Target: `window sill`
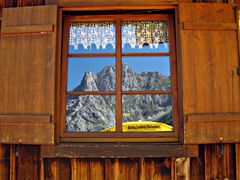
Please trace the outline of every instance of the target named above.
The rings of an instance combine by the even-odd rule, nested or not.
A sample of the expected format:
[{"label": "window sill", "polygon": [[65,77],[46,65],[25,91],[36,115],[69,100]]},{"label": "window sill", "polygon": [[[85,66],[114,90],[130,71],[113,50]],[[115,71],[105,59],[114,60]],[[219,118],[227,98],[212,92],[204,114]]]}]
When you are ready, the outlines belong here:
[{"label": "window sill", "polygon": [[41,146],[41,157],[46,158],[57,158],[61,157],[72,158],[135,158],[142,157],[146,158],[163,157],[198,157],[198,145],[191,145],[173,144],[151,143],[63,143],[53,146],[47,145]]}]

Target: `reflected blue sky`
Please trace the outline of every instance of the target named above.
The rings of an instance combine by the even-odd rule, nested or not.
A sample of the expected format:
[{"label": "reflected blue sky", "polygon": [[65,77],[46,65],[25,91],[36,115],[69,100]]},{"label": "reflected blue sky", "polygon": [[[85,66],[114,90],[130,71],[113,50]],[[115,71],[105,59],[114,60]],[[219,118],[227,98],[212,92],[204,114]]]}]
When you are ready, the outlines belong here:
[{"label": "reflected blue sky", "polygon": [[[115,66],[115,57],[79,57],[77,58],[69,58],[68,67],[68,74],[67,91],[71,91],[75,88],[80,85],[82,79],[84,74],[86,71],[90,71],[94,73],[100,72],[104,67],[109,65],[114,66]],[[134,71],[139,73],[144,72],[159,72],[165,75],[170,76],[170,65],[169,58],[168,56],[160,57],[151,57],[147,56],[149,57],[123,57],[122,61],[123,63],[127,63],[132,69]]]},{"label": "reflected blue sky", "polygon": [[86,71],[90,71],[94,73],[100,72],[104,67],[110,65],[115,66],[115,57],[85,57],[83,58],[69,58],[68,65],[68,74],[67,91],[71,91],[75,88],[80,85],[82,79]]},{"label": "reflected blue sky", "polygon": [[170,70],[169,57],[167,56],[161,56],[163,57],[157,56],[151,56],[143,57],[137,56],[139,57],[123,57],[122,59],[122,63],[125,63],[129,65],[133,71],[140,73],[143,72],[159,72],[165,75],[169,76],[170,74]]}]

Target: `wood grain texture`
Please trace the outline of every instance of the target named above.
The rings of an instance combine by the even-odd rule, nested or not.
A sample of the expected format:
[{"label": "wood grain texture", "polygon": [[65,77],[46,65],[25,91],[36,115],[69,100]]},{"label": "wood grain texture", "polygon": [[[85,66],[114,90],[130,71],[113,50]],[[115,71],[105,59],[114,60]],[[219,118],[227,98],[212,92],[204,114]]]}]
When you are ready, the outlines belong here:
[{"label": "wood grain texture", "polygon": [[235,174],[235,170],[234,153],[233,154],[234,148],[235,146],[232,144],[225,144],[221,147],[220,145],[205,145],[204,152],[204,157],[205,175],[205,179],[226,179],[224,178],[230,179],[234,179],[236,178]]},{"label": "wood grain texture", "polygon": [[0,145],[0,179],[3,180],[8,180],[9,178],[10,161],[10,158],[9,145]]},{"label": "wood grain texture", "polygon": [[26,146],[19,145],[17,148],[18,157],[17,164],[17,179],[21,180],[28,179],[39,179],[40,175],[39,171],[40,167],[40,162],[39,164],[40,159],[39,154],[40,156],[40,150],[39,146],[34,146],[30,145]]},{"label": "wood grain texture", "polygon": [[94,0],[88,1],[90,0],[59,0],[58,3],[60,5],[69,5],[74,6],[72,5],[85,6],[103,6],[107,5],[108,6],[112,6],[131,5],[155,5],[170,4],[174,4],[178,2],[174,0],[159,0],[161,1],[155,0],[150,0],[146,2],[147,1],[141,0],[137,1],[133,0],[114,0],[110,1]]},{"label": "wood grain texture", "polygon": [[[198,143],[202,143],[235,142],[239,142],[239,125],[238,121],[233,122],[234,118],[232,117],[228,118],[229,122],[222,122],[219,118],[215,118],[212,123],[201,122],[199,124],[187,122],[187,115],[194,113],[206,113],[210,114],[223,113],[240,113],[240,80],[236,70],[238,66],[238,55],[237,32],[230,28],[223,31],[220,25],[218,30],[216,26],[210,30],[195,27],[193,30],[180,30],[181,42],[182,65],[183,79],[183,103],[185,122],[185,142]],[[179,8],[180,12],[180,23],[194,23],[198,25],[230,23],[236,23],[236,22],[232,5],[214,4],[180,4]]]},{"label": "wood grain texture", "polygon": [[198,157],[190,158],[190,176],[192,180],[199,180],[204,179],[204,145],[200,145],[199,148],[199,155]]},{"label": "wood grain texture", "polygon": [[15,144],[54,144],[54,124],[50,123],[0,123],[0,143],[4,143],[4,144],[8,143]]},{"label": "wood grain texture", "polygon": [[183,23],[183,29],[186,30],[223,30],[221,31],[228,30],[237,30],[237,24],[235,23]]},{"label": "wood grain texture", "polygon": [[190,158],[186,158],[182,157],[183,158],[177,158],[175,161],[175,175],[177,176],[174,178],[178,180],[183,179],[190,179]]},{"label": "wood grain texture", "polygon": [[45,4],[48,5],[54,5],[58,4],[58,0],[45,0]]},{"label": "wood grain texture", "polygon": [[191,114],[187,115],[187,122],[185,122],[184,131],[184,143],[187,144],[201,144],[227,142],[232,142],[230,143],[239,142],[240,140],[239,134],[240,132],[240,114],[238,113],[229,113],[225,114]]},{"label": "wood grain texture", "polygon": [[196,157],[198,154],[198,145],[190,145],[182,146],[184,145],[152,144],[154,143],[149,144],[139,143],[140,144],[132,143],[123,143],[119,144],[115,143],[82,143],[80,144],[61,144],[53,146],[42,146],[41,152],[41,156],[48,158],[57,157],[80,158],[132,158],[147,157],[151,158],[156,157],[180,157],[184,156],[189,157]]},{"label": "wood grain texture", "polygon": [[[56,31],[52,32],[54,33],[41,35],[32,35],[9,37],[2,37],[3,45],[3,49],[0,53],[1,58],[0,65],[1,68],[0,73],[1,78],[0,81],[1,85],[0,90],[0,114],[50,114],[54,118],[54,98],[55,76],[55,61],[56,39]],[[41,25],[48,24],[52,24],[56,25],[57,19],[56,14],[57,10],[56,6],[48,6],[42,7],[9,8],[3,10],[3,20],[2,22],[3,26],[31,26],[35,24]]]},{"label": "wood grain texture", "polygon": [[235,145],[235,151],[236,157],[235,155],[236,159],[236,179],[240,179],[240,144],[239,143]]},{"label": "wood grain texture", "polygon": [[16,165],[17,163],[16,162],[17,156],[16,158],[16,153],[18,153],[16,150],[16,145],[10,145],[10,170],[9,174],[10,178],[8,179],[12,180],[16,180],[17,176],[16,169],[17,166]]},{"label": "wood grain texture", "polygon": [[42,34],[52,32],[54,31],[54,27],[53,24],[48,24],[44,25],[34,25],[22,26],[18,26],[4,27],[3,25],[2,30],[2,35],[7,36],[12,35],[35,34]]},{"label": "wood grain texture", "polygon": [[48,180],[70,180],[71,178],[71,163],[69,159],[47,159],[45,162],[46,166],[45,167],[45,179]]},{"label": "wood grain texture", "polygon": [[[70,179],[74,180],[76,179],[83,180],[96,179],[100,180],[104,179],[109,180],[135,179],[146,180],[151,179],[155,180],[160,179],[167,180],[172,179],[176,180],[187,179],[195,180],[210,179],[238,179],[239,175],[239,147],[232,144],[224,144],[222,145],[216,144],[214,145],[201,145],[200,148],[199,157],[187,158],[182,157],[180,158],[125,158],[103,158],[99,159],[93,158],[78,158],[74,159],[58,158],[44,158],[44,178],[48,180],[63,180]],[[11,170],[16,168],[17,172],[15,175],[20,179],[39,179],[40,173],[40,150],[39,146],[35,146],[17,145],[12,152],[12,157],[16,159],[15,166],[12,162]],[[5,156],[9,157],[9,151],[8,147]],[[6,171],[9,171],[10,166],[6,166]]]},{"label": "wood grain texture", "polygon": [[37,123],[50,123],[50,116],[48,115],[0,115],[0,123],[34,123],[32,122]]}]

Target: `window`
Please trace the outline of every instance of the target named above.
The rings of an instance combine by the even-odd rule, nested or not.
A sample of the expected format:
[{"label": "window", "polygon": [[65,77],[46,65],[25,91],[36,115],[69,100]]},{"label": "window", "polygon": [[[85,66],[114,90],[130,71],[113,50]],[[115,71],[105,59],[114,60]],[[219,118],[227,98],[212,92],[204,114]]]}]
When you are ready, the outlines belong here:
[{"label": "window", "polygon": [[177,141],[178,137],[178,121],[177,98],[176,65],[173,16],[168,14],[155,14],[141,15],[125,15],[69,16],[64,19],[63,44],[62,77],[62,86],[61,137],[62,141],[129,141]]}]

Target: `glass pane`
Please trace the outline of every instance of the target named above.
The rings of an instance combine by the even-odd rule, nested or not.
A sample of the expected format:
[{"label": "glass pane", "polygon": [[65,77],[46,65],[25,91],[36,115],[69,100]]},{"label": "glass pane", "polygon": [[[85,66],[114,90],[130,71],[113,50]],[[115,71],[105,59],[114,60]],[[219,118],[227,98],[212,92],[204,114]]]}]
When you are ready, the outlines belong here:
[{"label": "glass pane", "polygon": [[168,26],[167,21],[129,21],[125,22],[122,22],[122,53],[153,52],[169,52],[168,41]]},{"label": "glass pane", "polygon": [[116,122],[115,117],[115,108],[116,104],[115,100],[115,96],[105,95],[90,95],[72,96],[68,95],[70,96],[67,96],[66,111],[66,131],[69,132],[101,132],[101,131],[110,127],[115,126]]},{"label": "glass pane", "polygon": [[122,111],[123,111],[122,117],[123,119],[123,124],[122,126],[123,132],[144,132],[167,131],[172,131],[173,122],[172,107],[172,100],[171,95],[123,95],[122,99],[123,103]]},{"label": "glass pane", "polygon": [[115,73],[115,58],[113,57],[86,57],[81,58],[69,58],[68,61],[68,75],[67,90],[70,91],[79,91],[77,92],[84,91],[115,91],[116,74]]},{"label": "glass pane", "polygon": [[70,26],[69,48],[69,54],[76,53],[114,53],[115,51],[115,33],[116,35],[115,30],[116,32],[115,22],[80,22],[78,23],[71,23]]},{"label": "glass pane", "polygon": [[123,57],[122,60],[122,90],[125,91],[137,91],[158,90],[169,90],[171,89],[170,68],[170,64],[169,57],[153,57],[147,56],[143,57],[137,56],[139,57]]}]

